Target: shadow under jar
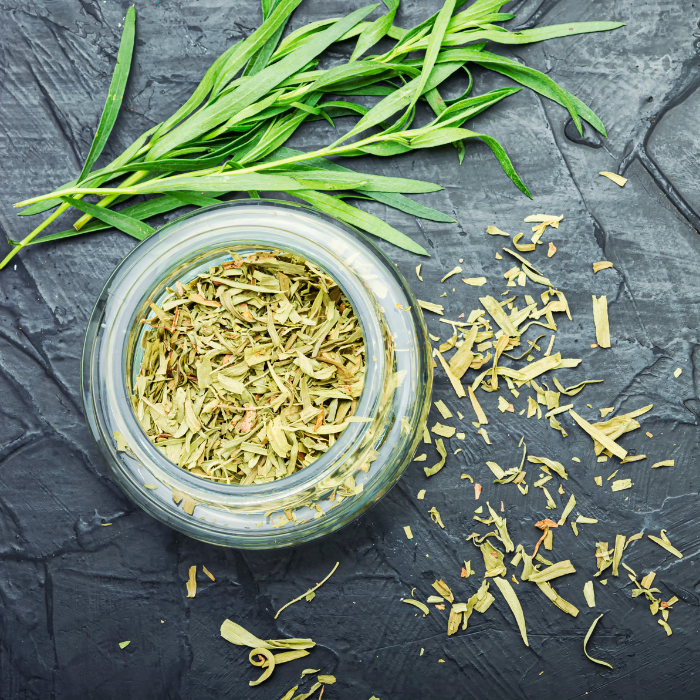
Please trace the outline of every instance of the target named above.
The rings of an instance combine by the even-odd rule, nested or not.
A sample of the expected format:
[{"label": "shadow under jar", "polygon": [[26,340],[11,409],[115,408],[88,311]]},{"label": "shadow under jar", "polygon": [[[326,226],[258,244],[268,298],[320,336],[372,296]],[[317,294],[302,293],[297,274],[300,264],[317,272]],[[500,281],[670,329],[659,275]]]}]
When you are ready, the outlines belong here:
[{"label": "shadow under jar", "polygon": [[[349,226],[305,206],[270,200],[245,200],[203,209],[166,225],[131,251],[115,270],[99,296],[87,326],[82,357],[82,395],[88,426],[117,483],[135,503],[158,520],[196,539],[219,545],[252,549],[278,548],[306,542],[334,531],[358,517],[387,493],[408,465],[422,436],[430,405],[432,370],[426,327],[418,303],[397,268],[367,237]],[[232,251],[241,255],[264,251],[281,250],[298,254],[324,270],[336,282],[355,309],[364,337],[367,365],[365,383],[354,415],[372,420],[348,424],[333,446],[312,464],[286,477],[264,484],[241,486],[212,482],[192,474],[167,459],[146,436],[129,401],[143,357],[141,339],[146,327],[140,321],[153,315],[148,304],[161,302],[178,280],[187,281],[230,258]],[[120,434],[127,449],[118,449],[115,433]]]}]

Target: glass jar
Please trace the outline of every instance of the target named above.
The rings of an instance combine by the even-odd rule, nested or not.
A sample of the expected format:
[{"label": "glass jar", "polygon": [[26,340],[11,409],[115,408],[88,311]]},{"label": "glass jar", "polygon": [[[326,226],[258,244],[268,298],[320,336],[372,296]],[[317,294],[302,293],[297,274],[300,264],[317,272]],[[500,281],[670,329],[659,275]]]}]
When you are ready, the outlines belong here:
[{"label": "glass jar", "polygon": [[[342,527],[372,506],[395,484],[414,454],[426,424],[432,385],[432,366],[424,318],[407,283],[392,262],[362,233],[306,206],[270,200],[241,200],[202,209],[168,224],[133,249],[116,268],[100,294],[87,325],[82,357],[82,397],[89,428],[115,479],[130,498],[152,516],[194,538],[218,545],[255,549],[282,547],[308,541]],[[188,280],[229,258],[230,254],[279,249],[296,253],[319,266],[338,283],[357,313],[364,335],[367,365],[365,384],[354,415],[369,420],[350,424],[326,453],[295,474],[265,484],[237,486],[209,482],[170,462],[147,438],[129,401],[143,354],[140,343],[152,302],[159,303],[177,280]]]}]

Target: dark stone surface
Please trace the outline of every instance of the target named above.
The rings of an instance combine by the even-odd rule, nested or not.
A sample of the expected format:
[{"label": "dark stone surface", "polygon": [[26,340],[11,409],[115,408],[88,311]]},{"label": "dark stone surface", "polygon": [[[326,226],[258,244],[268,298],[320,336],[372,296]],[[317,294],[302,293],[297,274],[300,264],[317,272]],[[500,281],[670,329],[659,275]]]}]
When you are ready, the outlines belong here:
[{"label": "dark stone surface", "polygon": [[[648,454],[648,460],[619,469],[635,486],[618,494],[594,485],[593,476],[613,472],[612,463],[596,464],[590,440],[566,417],[567,440],[541,422],[497,411],[495,394],[483,397],[493,446],[488,447],[470,425],[472,414],[437,370],[434,395],[465,414],[466,442],[453,440],[446,468],[428,481],[415,463],[384,501],[345,530],[314,544],[281,552],[243,553],[203,545],[167,529],[135,508],[112,483],[91,442],[80,405],[78,368],[84,324],[103,282],[134,242],[121,233],[98,234],[26,250],[0,278],[0,699],[280,698],[308,665],[338,676],[323,696],[330,699],[489,698],[527,699],[700,697],[696,663],[700,652],[698,467],[698,328],[700,319],[698,158],[699,4],[651,0],[597,2],[525,0],[517,12],[520,26],[605,18],[629,23],[617,33],[577,36],[504,52],[546,72],[592,107],[607,125],[609,139],[574,139],[565,110],[524,90],[475,120],[474,128],[499,137],[535,198],[531,203],[510,184],[485,146],[470,143],[462,168],[450,147],[389,160],[358,160],[353,166],[440,182],[446,189],[422,200],[455,215],[459,226],[419,221],[378,205],[364,205],[426,246],[433,256],[426,261],[384,245],[422,299],[437,301],[442,291],[449,318],[474,309],[483,290],[500,294],[507,262],[493,259],[501,240],[484,235],[490,223],[517,234],[524,216],[536,212],[565,214],[560,229],[546,231],[559,250],[550,261],[539,250],[534,258],[568,297],[575,320],[559,322],[555,350],[584,360],[580,368],[559,373],[566,386],[586,378],[604,378],[574,399],[578,411],[593,420],[586,403],[629,410],[654,402],[640,430],[621,439],[623,446]],[[88,150],[114,64],[125,0],[7,0],[1,5],[0,114],[0,225],[3,237],[22,238],[34,221],[16,218],[11,204],[75,177]],[[468,630],[446,638],[446,614],[434,609],[424,620],[399,601],[415,587],[424,600],[435,578],[445,578],[462,601],[475,590],[480,578],[459,579],[462,560],[469,558],[481,573],[481,555],[464,537],[474,530],[472,485],[458,477],[463,470],[485,484],[482,500],[503,501],[512,538],[531,547],[538,536],[533,523],[551,514],[539,488],[524,497],[510,487],[491,485],[485,459],[515,466],[522,434],[531,453],[558,459],[570,470],[564,497],[550,489],[560,505],[574,492],[580,512],[600,520],[575,537],[568,527],[555,532],[554,560],[570,558],[579,571],[554,586],[582,611],[575,620],[557,609],[532,585],[516,586],[528,625],[530,648],[525,648],[501,595],[485,616],[473,615]],[[124,107],[105,155],[114,155],[184,101],[215,56],[260,24],[257,1],[153,0],[139,4],[136,54]],[[655,569],[665,600],[674,593],[683,599],[669,616],[674,635],[668,639],[642,599],[633,599],[626,572],[596,588],[597,610],[586,608],[581,589],[594,571],[594,542],[664,528],[685,557],[677,561],[646,538],[627,549],[624,562],[641,575]],[[262,638],[309,635],[319,643],[308,660],[282,666],[262,688],[251,688],[247,654],[219,638],[219,625],[230,616]],[[591,294],[608,294],[613,342],[610,350],[594,349]],[[351,10],[347,2],[306,0],[290,22],[292,27]],[[312,603],[297,603],[274,622],[274,610],[326,575],[336,560],[341,567]],[[309,149],[333,141],[331,126],[319,121],[294,138],[294,145]],[[461,259],[468,276],[486,275],[490,283],[481,290],[438,280]],[[409,27],[439,7],[436,1],[404,0],[398,22]],[[206,564],[218,580],[200,578],[197,598],[187,600],[184,583],[190,564]],[[591,654],[613,663],[614,671],[592,664],[582,655],[583,636],[598,613],[605,612],[591,644]],[[621,167],[629,181],[623,190],[596,173]],[[476,92],[508,81],[476,71]],[[591,262],[611,259],[616,268],[592,275]],[[675,468],[651,471],[651,463],[674,457]],[[446,339],[448,327],[429,317],[430,330]],[[446,530],[432,523],[426,511],[436,505]],[[415,540],[407,542],[402,526],[411,525]],[[423,261],[422,285],[412,270]],[[519,412],[528,393],[513,401]]]}]

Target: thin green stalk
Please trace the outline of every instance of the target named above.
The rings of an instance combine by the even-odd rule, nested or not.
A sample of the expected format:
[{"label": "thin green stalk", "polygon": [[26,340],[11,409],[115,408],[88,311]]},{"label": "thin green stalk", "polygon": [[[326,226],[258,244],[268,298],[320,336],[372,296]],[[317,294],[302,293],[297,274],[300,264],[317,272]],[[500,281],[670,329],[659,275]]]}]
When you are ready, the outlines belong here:
[{"label": "thin green stalk", "polygon": [[[122,182],[120,187],[127,187],[130,185],[134,184],[148,174],[148,171],[136,171]],[[72,225],[76,231],[80,230],[94,217],[91,215],[85,214]],[[101,207],[108,207],[121,194],[113,194],[102,199],[96,206]]]},{"label": "thin green stalk", "polygon": [[3,269],[18,252],[25,247],[43,230],[52,222],[56,219],[71,206],[65,203],[60,206],[36,228],[17,245],[12,248],[0,263],[0,269]]}]

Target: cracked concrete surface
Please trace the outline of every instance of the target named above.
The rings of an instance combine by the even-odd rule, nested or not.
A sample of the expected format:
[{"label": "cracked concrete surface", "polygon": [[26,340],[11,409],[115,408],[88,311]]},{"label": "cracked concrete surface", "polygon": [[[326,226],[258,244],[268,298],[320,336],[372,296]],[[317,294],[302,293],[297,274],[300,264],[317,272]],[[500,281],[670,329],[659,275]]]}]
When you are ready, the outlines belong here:
[{"label": "cracked concrete surface", "polygon": [[[439,182],[446,188],[420,200],[454,215],[459,225],[419,221],[374,202],[360,204],[425,245],[432,257],[422,260],[380,242],[422,299],[443,302],[450,319],[477,306],[480,293],[501,293],[508,262],[494,259],[500,241],[484,234],[490,223],[517,234],[531,212],[565,214],[560,228],[544,234],[559,250],[551,260],[537,251],[537,263],[568,297],[574,321],[560,321],[554,349],[584,362],[557,375],[565,386],[600,377],[573,400],[580,413],[593,420],[592,407],[615,406],[623,412],[654,402],[639,431],[621,438],[625,448],[649,455],[647,460],[620,467],[619,477],[632,477],[633,489],[616,493],[593,482],[617,467],[595,461],[590,440],[566,417],[566,440],[544,423],[519,417],[527,393],[513,400],[517,414],[497,412],[495,395],[484,395],[491,447],[471,428],[471,409],[458,400],[438,369],[433,397],[464,413],[465,442],[452,438],[446,468],[426,482],[420,463],[411,466],[394,490],[368,514],[331,537],[293,550],[254,553],[217,549],[186,538],[145,516],[114,485],[93,446],[81,412],[79,364],[84,324],[103,283],[134,242],[114,231],[27,249],[0,278],[0,699],[279,698],[296,683],[307,665],[339,677],[324,699],[496,698],[532,699],[697,697],[700,688],[694,665],[700,651],[700,533],[698,452],[700,287],[696,280],[700,262],[697,111],[700,92],[700,3],[612,0],[604,5],[561,0],[512,2],[519,27],[596,19],[622,20],[628,26],[613,34],[577,36],[532,46],[494,49],[544,71],[595,109],[608,129],[608,139],[576,134],[564,109],[524,89],[474,120],[473,127],[499,138],[534,197],[532,203],[514,188],[484,145],[470,143],[461,168],[451,147],[388,159],[355,159],[354,168]],[[23,238],[35,222],[16,216],[11,204],[75,177],[87,152],[110,79],[127,2],[6,0],[0,6],[1,254],[7,237]],[[475,530],[473,488],[462,472],[485,484],[482,500],[503,501],[512,539],[531,547],[538,537],[533,523],[550,515],[539,488],[524,496],[490,482],[486,458],[508,467],[519,463],[521,435],[531,453],[560,460],[570,472],[563,497],[550,488],[560,508],[574,493],[578,511],[600,523],[555,531],[554,559],[571,559],[579,572],[556,583],[555,590],[582,610],[576,619],[563,614],[534,587],[515,586],[525,612],[531,648],[524,648],[509,610],[500,596],[485,616],[472,616],[468,630],[446,638],[446,615],[434,609],[425,620],[399,601],[413,589],[424,600],[435,578],[445,578],[460,600],[474,592],[478,577],[459,579],[463,559],[481,571],[481,555],[464,537]],[[258,1],[165,0],[138,6],[137,44],[125,105],[103,158],[112,157],[185,100],[213,59],[261,22]],[[668,639],[624,574],[596,587],[597,610],[586,607],[581,588],[595,570],[595,541],[663,529],[685,556],[679,561],[647,539],[632,543],[623,561],[641,575],[655,569],[663,598],[681,597],[668,619],[675,633]],[[263,688],[251,688],[247,654],[219,638],[219,625],[228,616],[263,638],[312,637],[318,644],[309,659],[281,666]],[[608,294],[613,348],[590,349],[595,339],[590,294]],[[290,21],[290,28],[351,10],[347,2],[306,0]],[[337,136],[329,124],[316,122],[289,143],[306,150],[331,142]],[[310,604],[298,602],[275,621],[274,611],[325,576],[337,560],[342,565]],[[397,22],[409,27],[438,9],[438,1],[404,0]],[[487,277],[489,286],[479,289],[438,282],[461,256],[466,275]],[[582,655],[583,636],[598,613],[605,612],[591,643],[591,653],[612,663],[613,671],[593,664]],[[199,577],[197,598],[186,599],[184,583],[190,565],[206,565],[217,581]],[[476,70],[475,93],[509,83],[504,77]],[[623,190],[598,175],[599,170],[618,171],[630,179]],[[446,339],[448,327],[429,316],[429,331]],[[611,259],[615,268],[592,275],[591,262]],[[441,531],[426,512],[437,506],[446,527]],[[652,462],[674,458],[676,467],[651,471]],[[406,541],[403,525],[410,525],[415,539]],[[423,284],[413,270],[421,261]]]}]

